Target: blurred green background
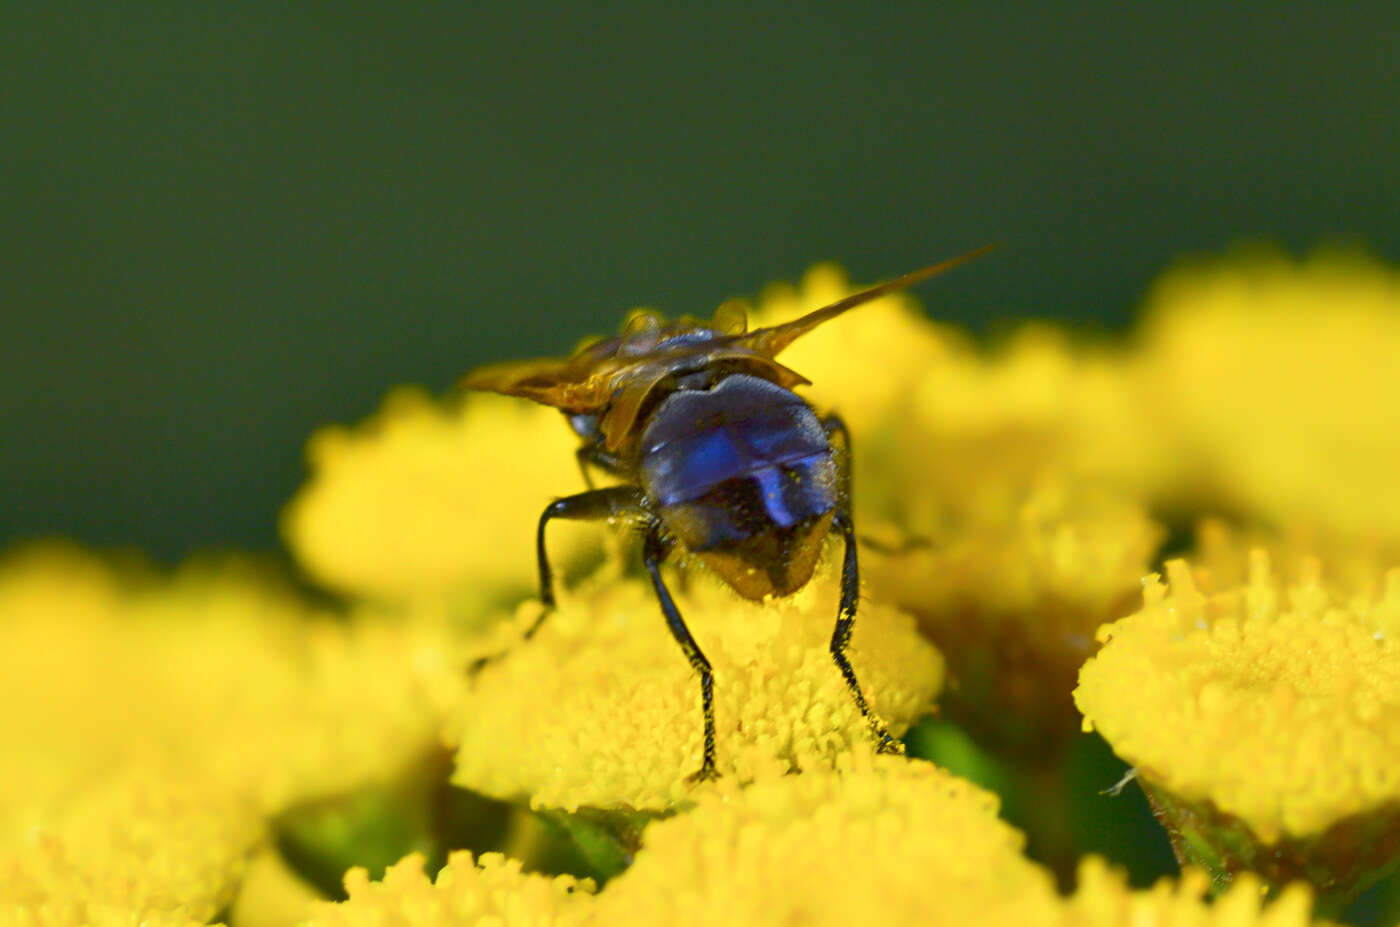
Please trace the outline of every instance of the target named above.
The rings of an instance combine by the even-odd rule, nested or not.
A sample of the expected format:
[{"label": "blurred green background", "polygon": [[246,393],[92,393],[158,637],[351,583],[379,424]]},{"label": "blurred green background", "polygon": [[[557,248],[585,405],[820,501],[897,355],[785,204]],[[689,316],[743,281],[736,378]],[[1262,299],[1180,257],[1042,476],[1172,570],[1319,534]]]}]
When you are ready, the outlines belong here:
[{"label": "blurred green background", "polygon": [[391,385],[415,381],[441,391],[463,370],[487,360],[568,350],[581,335],[613,329],[624,309],[641,303],[696,313],[832,257],[869,282],[992,240],[1005,243],[999,254],[921,291],[933,314],[983,331],[1029,315],[1121,328],[1157,273],[1179,256],[1264,239],[1298,252],[1322,243],[1359,242],[1392,261],[1400,257],[1399,5],[1278,3],[1207,11],[1206,5],[893,4],[697,6],[685,13],[640,3],[567,8],[550,5],[189,4],[53,5],[7,3],[0,7],[0,409],[3,425],[0,542],[55,533],[102,545],[137,545],[167,559],[204,546],[274,547],[276,514],[302,477],[301,445],[317,424],[363,418]]}]

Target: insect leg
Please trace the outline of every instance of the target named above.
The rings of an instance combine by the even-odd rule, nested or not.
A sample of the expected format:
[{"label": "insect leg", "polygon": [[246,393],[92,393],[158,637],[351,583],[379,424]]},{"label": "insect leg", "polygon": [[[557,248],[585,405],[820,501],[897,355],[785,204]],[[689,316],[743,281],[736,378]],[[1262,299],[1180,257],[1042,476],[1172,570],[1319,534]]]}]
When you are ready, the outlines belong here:
[{"label": "insect leg", "polygon": [[540,599],[545,607],[545,612],[526,633],[527,638],[532,635],[555,605],[551,567],[548,559],[545,542],[545,527],[553,519],[576,520],[599,520],[622,516],[640,516],[644,514],[644,496],[639,488],[627,486],[613,486],[584,492],[555,500],[548,505],[540,516],[537,532],[537,551],[540,587]]},{"label": "insect leg", "polygon": [[875,737],[878,751],[882,753],[903,753],[902,745],[889,732],[882,720],[870,709],[846,653],[852,633],[859,597],[859,575],[856,538],[851,516],[851,446],[849,433],[843,421],[833,414],[822,420],[828,436],[840,436],[841,447],[837,457],[841,491],[834,526],[843,533],[844,555],[841,576],[841,592],[836,624],[830,644],[831,654],[846,683],[859,710]]},{"label": "insect leg", "polygon": [[716,741],[713,705],[713,674],[711,665],[698,646],[680,614],[660,575],[659,568],[669,552],[669,547],[654,524],[647,532],[644,548],[644,561],[669,628],[693,668],[700,676],[704,732],[702,767],[689,778],[694,781],[718,778],[715,760]]},{"label": "insect leg", "polygon": [[837,455],[841,499],[846,510],[849,514],[852,482],[852,455],[850,433],[844,421],[835,413],[826,415],[821,421],[829,441],[832,437],[840,437],[840,449]]},{"label": "insect leg", "polygon": [[612,475],[620,473],[622,465],[615,455],[609,453],[598,444],[588,443],[578,447],[575,452],[575,458],[587,488],[591,490],[596,488],[590,467]]}]

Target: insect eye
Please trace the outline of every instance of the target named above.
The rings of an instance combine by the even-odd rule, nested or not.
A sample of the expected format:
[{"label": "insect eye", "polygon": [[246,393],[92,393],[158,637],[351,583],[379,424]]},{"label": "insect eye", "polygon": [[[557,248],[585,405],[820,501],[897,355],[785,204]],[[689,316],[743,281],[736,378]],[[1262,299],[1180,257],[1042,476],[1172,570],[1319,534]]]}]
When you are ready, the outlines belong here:
[{"label": "insect eye", "polygon": [[743,302],[739,300],[730,300],[723,303],[716,309],[711,322],[711,329],[723,335],[738,335],[746,333],[748,327],[747,320],[747,313]]},{"label": "insect eye", "polygon": [[643,309],[632,311],[623,326],[623,336],[631,336],[660,330],[662,324],[660,317],[654,312]]}]

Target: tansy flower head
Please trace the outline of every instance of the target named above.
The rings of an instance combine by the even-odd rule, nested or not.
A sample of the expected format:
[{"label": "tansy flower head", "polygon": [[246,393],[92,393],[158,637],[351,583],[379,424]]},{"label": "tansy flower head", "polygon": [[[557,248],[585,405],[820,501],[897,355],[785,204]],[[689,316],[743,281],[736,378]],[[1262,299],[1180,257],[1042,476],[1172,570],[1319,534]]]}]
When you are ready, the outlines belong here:
[{"label": "tansy flower head", "polygon": [[1320,256],[1299,265],[1271,257],[1171,274],[1159,285],[1144,325],[1143,390],[1153,401],[1153,414],[1176,445],[1176,455],[1194,466],[1198,495],[1223,497],[1220,504],[1285,525],[1307,522],[1347,534],[1400,537],[1400,496],[1392,463],[1400,454],[1400,431],[1394,427],[1400,389],[1394,361],[1400,354],[1400,275],[1363,260]]},{"label": "tansy flower head", "polygon": [[398,776],[434,747],[439,723],[431,708],[428,680],[441,664],[442,647],[435,634],[413,625],[319,615],[245,566],[191,566],[166,576],[114,567],[73,550],[41,548],[9,557],[0,568],[0,739],[9,746],[0,752],[0,850],[26,905],[72,903],[136,918],[143,911],[217,912],[230,894],[245,855],[264,835],[269,817],[292,804]]},{"label": "tansy flower head", "polygon": [[1219,591],[1199,588],[1182,560],[1168,563],[1169,587],[1150,581],[1143,610],[1100,631],[1106,645],[1083,669],[1075,696],[1087,724],[1099,730],[1122,758],[1133,764],[1170,831],[1179,856],[1208,867],[1222,881],[1239,869],[1254,869],[1275,885],[1304,876],[1332,899],[1345,898],[1388,863],[1400,844],[1400,655],[1395,634],[1400,607],[1400,571],[1392,571],[1376,596],[1337,595],[1319,580],[1317,562],[1293,584],[1273,579],[1266,554],[1256,553],[1247,585]]},{"label": "tansy flower head", "polygon": [[1265,886],[1255,875],[1245,872],[1212,904],[1206,897],[1211,882],[1202,871],[1188,868],[1179,881],[1164,878],[1148,890],[1134,891],[1126,885],[1121,874],[1109,868],[1100,857],[1089,857],[1079,866],[1077,890],[1065,901],[1066,924],[1076,927],[1228,927],[1305,927],[1311,923],[1311,893],[1304,883],[1292,883],[1274,901],[1264,904]]},{"label": "tansy flower head", "polygon": [[[527,798],[538,807],[665,809],[687,793],[686,777],[701,766],[702,728],[699,680],[669,632],[649,583],[605,575],[561,596],[559,606],[536,635],[484,669],[467,687],[450,723],[449,737],[457,743],[456,783],[494,797]],[[823,572],[793,597],[758,603],[743,600],[711,577],[692,568],[684,585],[675,584],[677,606],[713,667],[719,772],[745,780],[764,770],[829,766],[840,754],[869,745],[871,735],[830,655],[829,644],[837,612],[837,582]],[[917,636],[911,618],[887,606],[861,603],[849,656],[871,706],[897,736],[930,705],[942,679],[939,654]],[[534,620],[538,604],[521,606],[521,624]]]},{"label": "tansy flower head", "polygon": [[1063,334],[1043,326],[1028,326],[995,351],[954,353],[927,365],[891,418],[875,436],[879,451],[870,464],[879,480],[878,498],[856,504],[880,504],[870,511],[916,533],[928,534],[1001,514],[1038,481],[1050,476],[1147,499],[1175,480],[1172,454],[1163,452],[1164,438],[1144,419],[1131,364],[1113,352],[1072,345]]},{"label": "tansy flower head", "polygon": [[520,864],[496,854],[485,854],[475,862],[469,852],[452,853],[446,866],[432,880],[425,874],[423,857],[414,854],[388,869],[382,882],[371,882],[364,868],[351,869],[344,880],[349,899],[343,903],[316,903],[304,927],[383,927],[402,924],[434,927],[458,924],[496,924],[542,927],[582,923],[582,917],[590,908],[592,883],[567,876],[550,877],[524,873]]},{"label": "tansy flower head", "polygon": [[942,702],[945,713],[993,743],[1024,756],[1050,753],[1077,730],[1077,717],[1070,696],[1079,666],[1092,651],[1094,632],[1101,624],[1131,612],[1140,600],[1140,581],[1160,540],[1160,529],[1134,504],[1052,480],[1042,480],[994,518],[989,511],[925,545],[892,555],[873,554],[865,560],[872,596],[915,613],[921,629],[948,658],[950,677],[956,682]]},{"label": "tansy flower head", "polygon": [[147,773],[140,776],[120,775],[70,800],[66,808],[18,839],[0,843],[0,924],[34,927],[65,927],[76,924],[109,925],[149,924],[165,926],[207,923],[231,900],[249,853],[265,837],[261,820],[245,798],[209,783]]},{"label": "tansy flower head", "polygon": [[996,797],[925,763],[882,757],[855,761],[840,772],[821,770],[765,779],[741,790],[726,785],[700,796],[690,812],[650,825],[633,866],[606,886],[598,898],[596,922],[680,925],[731,924],[1051,924],[1058,923],[1057,899],[1050,874],[1022,855],[1022,835],[998,819]]},{"label": "tansy flower head", "polygon": [[[553,498],[585,488],[574,455],[577,441],[558,412],[518,399],[475,394],[452,406],[436,403],[420,391],[404,389],[390,395],[377,415],[351,429],[330,426],[319,431],[307,446],[311,477],[284,514],[283,531],[291,550],[314,579],[339,592],[384,601],[459,605],[463,611],[479,610],[492,597],[534,589],[533,533],[541,511]],[[551,537],[551,553],[562,561],[597,534],[562,525]]]}]

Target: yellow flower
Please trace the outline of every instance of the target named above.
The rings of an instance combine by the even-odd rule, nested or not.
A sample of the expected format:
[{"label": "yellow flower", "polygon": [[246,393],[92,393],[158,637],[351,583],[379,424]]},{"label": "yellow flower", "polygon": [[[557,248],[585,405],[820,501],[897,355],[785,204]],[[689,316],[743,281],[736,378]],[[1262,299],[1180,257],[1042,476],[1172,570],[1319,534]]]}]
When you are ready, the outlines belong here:
[{"label": "yellow flower", "polygon": [[[419,390],[402,389],[388,396],[378,414],[352,429],[327,427],[315,434],[307,448],[311,477],[284,513],[283,534],[300,563],[319,582],[342,593],[382,601],[456,605],[470,614],[509,594],[535,592],[534,531],[541,512],[553,498],[585,489],[574,455],[577,441],[558,412],[522,400],[486,395],[471,395],[451,407],[433,401]],[[575,526],[551,528],[551,553],[562,563],[598,534]]]},{"label": "yellow flower", "polygon": [[1034,483],[1048,478],[1091,484],[1100,490],[1147,500],[1175,480],[1174,456],[1165,450],[1164,439],[1140,412],[1143,406],[1129,360],[1108,350],[1071,345],[1062,333],[1042,325],[1026,326],[1001,348],[984,354],[962,352],[928,365],[900,408],[877,437],[883,451],[875,464],[886,498],[880,511],[910,531],[936,535],[966,522],[1000,518]]},{"label": "yellow flower", "polygon": [[[536,807],[665,809],[687,794],[686,777],[701,767],[702,721],[698,678],[669,633],[649,583],[605,575],[561,596],[559,607],[535,636],[485,668],[464,694],[448,730],[457,745],[457,783],[490,796],[513,799],[527,796]],[[718,764],[724,775],[746,779],[771,768],[828,766],[841,754],[872,739],[827,649],[837,614],[837,577],[824,571],[793,597],[760,603],[746,602],[705,574],[692,569],[685,582],[673,582],[678,608],[714,669]],[[871,706],[897,736],[929,706],[941,682],[941,659],[915,632],[910,618],[888,607],[866,602],[857,616],[850,658]],[[522,606],[517,620],[526,625],[539,613],[537,603]]]},{"label": "yellow flower", "polygon": [[469,854],[458,854],[433,884],[423,873],[421,857],[410,856],[374,884],[359,869],[346,878],[350,899],[342,904],[317,904],[310,926],[479,923],[602,925],[779,924],[1003,925],[1061,927],[1292,927],[1310,924],[1310,892],[1294,885],[1266,906],[1260,881],[1247,875],[1212,905],[1204,897],[1208,882],[1199,871],[1189,872],[1180,883],[1163,880],[1148,891],[1134,891],[1098,857],[1082,862],[1078,889],[1066,899],[1057,895],[1050,872],[1023,855],[1023,835],[997,818],[998,798],[927,763],[851,753],[834,769],[767,777],[746,786],[726,779],[697,791],[693,808],[649,826],[631,867],[593,895],[591,883],[522,873],[519,864],[489,854],[474,865]]},{"label": "yellow flower", "polygon": [[950,676],[957,682],[941,703],[947,716],[969,726],[992,744],[1011,749],[1023,758],[1051,753],[1077,731],[1077,716],[1070,696],[1080,664],[1093,652],[1093,634],[1101,624],[1131,612],[1141,602],[1140,583],[1160,539],[1160,529],[1134,504],[1052,480],[1042,480],[1005,513],[985,513],[936,538],[928,545],[888,557],[874,552],[864,561],[873,599],[890,602],[917,615],[921,629],[948,659]]},{"label": "yellow flower", "polygon": [[879,756],[874,762],[856,760],[840,772],[822,771],[768,778],[742,789],[722,785],[699,796],[692,811],[650,825],[633,866],[608,884],[598,897],[596,924],[737,924],[1058,924],[1058,900],[1050,874],[1022,855],[1022,835],[998,819],[996,797],[929,764]]},{"label": "yellow flower", "polygon": [[1330,256],[1296,264],[1274,257],[1170,274],[1156,289],[1144,327],[1143,388],[1155,401],[1155,415],[1196,474],[1197,495],[1223,497],[1222,504],[1287,526],[1307,522],[1347,534],[1400,538],[1400,495],[1392,463],[1400,454],[1400,433],[1394,426],[1400,391],[1394,360],[1400,353],[1400,275],[1364,260]]},{"label": "yellow flower", "polygon": [[293,803],[397,776],[433,748],[440,723],[432,709],[430,679],[441,670],[444,648],[433,634],[416,626],[320,616],[246,567],[190,566],[167,578],[116,567],[70,549],[39,548],[0,563],[0,756],[0,855],[16,876],[21,905],[75,905],[113,917],[165,911],[193,917],[211,917],[229,897],[245,856],[264,835],[267,818]]},{"label": "yellow flower", "polygon": [[452,924],[498,924],[516,927],[541,927],[578,923],[591,902],[592,882],[565,876],[551,877],[524,873],[519,863],[496,854],[484,854],[475,863],[469,852],[454,853],[434,881],[423,872],[424,859],[416,853],[388,869],[382,882],[371,882],[364,868],[351,869],[344,880],[349,898],[345,903],[316,903],[304,927],[429,927]]},{"label": "yellow flower", "polygon": [[178,925],[206,923],[230,902],[250,851],[264,838],[263,823],[246,798],[205,782],[144,774],[118,777],[71,800],[62,814],[33,829],[19,842],[0,843],[0,924],[33,927],[65,927],[76,924],[113,925]]},{"label": "yellow flower", "polygon": [[1218,591],[1199,589],[1183,561],[1169,562],[1170,589],[1151,580],[1142,611],[1102,629],[1103,649],[1083,667],[1075,697],[1088,726],[1098,729],[1123,759],[1135,765],[1160,814],[1168,818],[1179,855],[1208,866],[1222,879],[1240,868],[1256,869],[1275,885],[1306,875],[1320,890],[1345,896],[1388,862],[1400,827],[1400,729],[1393,723],[1400,709],[1400,651],[1396,636],[1400,604],[1400,571],[1391,571],[1378,595],[1340,595],[1320,582],[1316,561],[1295,583],[1283,584],[1271,577],[1267,555],[1256,552],[1247,585]]},{"label": "yellow flower", "polygon": [[1076,892],[1066,900],[1066,923],[1078,927],[1239,927],[1303,927],[1311,923],[1311,894],[1304,883],[1292,883],[1271,903],[1263,904],[1265,885],[1254,875],[1245,873],[1212,904],[1205,898],[1210,882],[1204,873],[1196,869],[1187,870],[1180,881],[1162,880],[1148,890],[1134,891],[1125,886],[1122,875],[1111,870],[1099,857],[1089,857],[1080,865]]}]

